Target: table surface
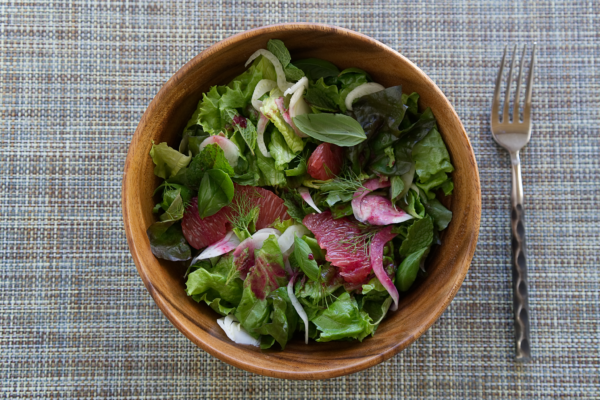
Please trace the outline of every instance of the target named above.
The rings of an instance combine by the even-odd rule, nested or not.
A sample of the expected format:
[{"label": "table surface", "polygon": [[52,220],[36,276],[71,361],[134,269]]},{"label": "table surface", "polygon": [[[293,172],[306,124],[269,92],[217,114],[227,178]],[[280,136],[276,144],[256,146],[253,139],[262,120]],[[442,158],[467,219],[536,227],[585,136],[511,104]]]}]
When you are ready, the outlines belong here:
[{"label": "table surface", "polygon": [[[3,397],[261,398],[474,398],[598,398],[600,394],[600,216],[600,64],[599,8],[592,1],[470,2],[291,1],[100,2],[98,1],[0,1],[0,355],[0,392]],[[456,298],[429,331],[402,353],[367,371],[327,381],[299,382],[266,378],[231,367],[194,346],[165,319],[144,287],[127,248],[120,207],[121,181],[128,144],[147,105],[163,84],[188,60],[217,41],[247,29],[275,23],[300,21],[327,23],[362,32],[403,53],[435,81],[455,107],[469,135],[479,165],[483,208],[480,237],[471,268]],[[488,119],[494,81],[504,44],[539,44],[534,96],[534,133],[522,157],[526,200],[533,362],[522,366],[514,362],[510,253],[509,204],[510,181],[509,156],[491,140]]]}]

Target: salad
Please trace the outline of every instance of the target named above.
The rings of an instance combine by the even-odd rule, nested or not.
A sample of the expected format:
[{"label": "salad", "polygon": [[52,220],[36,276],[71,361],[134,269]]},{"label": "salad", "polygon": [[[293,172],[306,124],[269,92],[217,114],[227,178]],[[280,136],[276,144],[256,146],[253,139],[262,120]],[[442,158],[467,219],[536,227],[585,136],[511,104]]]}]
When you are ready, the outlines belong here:
[{"label": "salad", "polygon": [[168,260],[187,262],[186,291],[195,301],[206,304],[223,317],[217,320],[230,339],[238,343],[270,348],[277,343],[283,349],[297,331],[306,341],[361,340],[374,333],[381,321],[398,307],[399,298],[424,271],[425,260],[453,215],[435,196],[452,194],[451,161],[431,110],[419,111],[417,93],[403,93],[400,86],[386,88],[373,81],[367,72],[357,68],[339,69],[327,60],[315,59],[292,60],[282,40],[269,40],[267,48],[256,51],[246,62],[247,70],[225,86],[213,86],[202,98],[182,133],[178,147],[153,143],[150,155],[155,165],[154,173],[164,180],[153,195],[160,200],[153,209],[160,219],[146,230],[154,256]]}]

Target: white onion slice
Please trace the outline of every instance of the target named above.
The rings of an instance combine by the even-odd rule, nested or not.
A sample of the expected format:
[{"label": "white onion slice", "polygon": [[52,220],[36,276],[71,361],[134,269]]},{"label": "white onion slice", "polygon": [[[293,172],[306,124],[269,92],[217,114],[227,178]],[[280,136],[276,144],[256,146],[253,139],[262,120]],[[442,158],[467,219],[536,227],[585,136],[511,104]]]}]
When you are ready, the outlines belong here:
[{"label": "white onion slice", "polygon": [[313,201],[308,188],[304,187],[300,187],[299,186],[298,191],[305,202],[310,206],[316,211],[320,214],[321,212]]},{"label": "white onion slice", "polygon": [[196,257],[192,261],[190,265],[192,265],[200,260],[207,259],[222,255],[227,253],[235,249],[240,243],[239,238],[235,235],[233,231],[230,231],[224,238],[218,241],[207,247]]},{"label": "white onion slice", "polygon": [[264,141],[264,134],[267,126],[270,120],[261,112],[257,126],[257,144],[263,156],[269,158],[273,158],[268,150]]},{"label": "white onion slice", "polygon": [[300,224],[295,224],[295,225],[288,227],[284,232],[278,239],[278,243],[281,251],[284,257],[287,258],[294,248],[294,244],[295,236],[301,237],[311,232],[307,228]]},{"label": "white onion slice", "polygon": [[308,89],[308,80],[306,77],[302,77],[299,81],[294,84],[288,89],[284,92],[284,95],[292,94],[297,92],[302,86],[306,89]]},{"label": "white onion slice", "polygon": [[209,144],[218,144],[223,150],[225,157],[228,161],[231,166],[233,167],[237,166],[238,160],[240,153],[239,149],[235,143],[223,136],[214,135],[207,138],[200,144],[199,149],[201,151]]},{"label": "white onion slice", "polygon": [[260,340],[256,339],[249,335],[247,331],[242,327],[235,317],[231,315],[227,315],[226,317],[217,319],[217,322],[229,338],[234,342],[238,344],[246,345],[250,345],[258,347],[260,346]]},{"label": "white onion slice", "polygon": [[384,90],[385,90],[385,87],[377,83],[372,82],[370,83],[366,83],[359,86],[352,90],[347,96],[345,100],[345,105],[348,110],[352,111],[352,105],[353,101],[357,98]]},{"label": "white onion slice", "polygon": [[309,330],[308,318],[306,313],[297,299],[295,295],[293,286],[294,282],[294,278],[291,278],[287,286],[288,295],[295,309],[299,316],[303,320],[305,327],[305,343],[308,344]]},{"label": "white onion slice", "polygon": [[264,49],[260,49],[253,53],[245,64],[246,68],[253,60],[262,55],[270,61],[273,65],[275,69],[277,76],[277,85],[282,92],[284,92],[293,85],[286,81],[285,74],[282,66],[280,62],[275,55]]},{"label": "white onion slice", "polygon": [[270,92],[270,91],[278,86],[276,82],[268,79],[264,79],[259,81],[255,88],[253,93],[251,102],[253,106],[256,110],[260,110],[263,102],[258,99],[266,93]]}]

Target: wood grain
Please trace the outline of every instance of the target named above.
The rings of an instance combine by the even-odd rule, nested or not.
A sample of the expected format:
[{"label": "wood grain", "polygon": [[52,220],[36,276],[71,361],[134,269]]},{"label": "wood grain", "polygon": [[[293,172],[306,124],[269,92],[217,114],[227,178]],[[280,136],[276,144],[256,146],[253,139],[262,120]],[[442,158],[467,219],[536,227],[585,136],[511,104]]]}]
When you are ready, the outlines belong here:
[{"label": "wood grain", "polygon": [[[481,199],[478,171],[472,148],[459,118],[442,92],[420,69],[394,50],[366,36],[341,28],[315,24],[282,24],[252,30],[236,35],[214,45],[187,63],[163,86],[144,114],[133,137],[126,162],[122,188],[122,209],[128,244],[142,280],[162,312],[191,341],[219,359],[245,370],[269,376],[292,379],[326,379],[356,372],[384,361],[408,346],[436,321],[456,294],[467,273],[477,242],[481,210]],[[153,164],[148,154],[153,140],[157,143],[164,141],[174,145],[203,93],[216,84],[224,84],[244,70],[244,63],[255,50],[266,47],[267,41],[273,38],[284,40],[294,59],[316,57],[329,60],[341,68],[358,67],[368,71],[375,81],[387,86],[402,85],[404,92],[416,91],[421,95],[421,107],[431,107],[454,164],[454,194],[447,200],[453,213],[453,219],[443,236],[443,243],[430,260],[427,277],[401,298],[398,311],[389,315],[379,327],[375,336],[362,342],[318,343],[312,341],[306,346],[299,337],[290,342],[284,351],[275,350],[263,351],[253,347],[238,345],[230,341],[216,323],[217,314],[203,304],[198,304],[185,294],[182,266],[154,258],[145,231],[154,221],[152,192],[159,183],[153,174]]]}]

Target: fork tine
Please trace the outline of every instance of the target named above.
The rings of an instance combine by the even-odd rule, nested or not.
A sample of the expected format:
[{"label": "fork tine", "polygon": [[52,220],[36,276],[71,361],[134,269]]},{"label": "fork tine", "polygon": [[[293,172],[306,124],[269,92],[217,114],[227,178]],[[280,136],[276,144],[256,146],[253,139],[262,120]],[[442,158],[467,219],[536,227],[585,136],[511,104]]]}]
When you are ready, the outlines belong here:
[{"label": "fork tine", "polygon": [[535,54],[536,49],[536,45],[534,42],[532,53],[527,84],[525,101],[524,108],[523,119],[524,123],[531,123],[531,107],[532,89],[534,76]]},{"label": "fork tine", "polygon": [[503,67],[504,67],[507,48],[505,45],[503,56],[501,61],[499,70],[496,82],[493,100],[492,107],[492,114],[491,112],[492,123],[499,123],[499,113],[500,95],[501,81],[502,83]]},{"label": "fork tine", "polygon": [[512,78],[513,71],[515,63],[515,58],[517,47],[515,44],[513,51],[512,59],[508,77],[507,82],[505,93],[505,98],[503,110],[502,123],[509,122],[509,116],[508,112],[509,108],[509,103],[511,90]]},{"label": "fork tine", "polygon": [[520,94],[522,79],[522,74],[524,63],[527,46],[525,45],[522,53],[517,81],[517,85],[515,97],[513,107],[513,122],[520,122],[519,113]]}]

